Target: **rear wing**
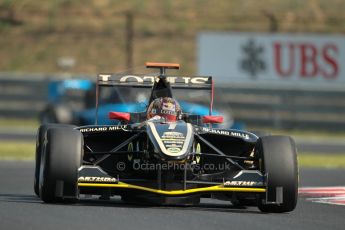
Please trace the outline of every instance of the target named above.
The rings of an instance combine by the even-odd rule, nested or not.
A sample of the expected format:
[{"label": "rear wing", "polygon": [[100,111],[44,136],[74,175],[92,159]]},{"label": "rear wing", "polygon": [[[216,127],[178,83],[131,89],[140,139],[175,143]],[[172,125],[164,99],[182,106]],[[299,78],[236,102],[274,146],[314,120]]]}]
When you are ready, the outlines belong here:
[{"label": "rear wing", "polygon": [[145,88],[150,88],[152,89],[150,98],[149,103],[155,99],[155,98],[165,96],[172,97],[172,89],[177,89],[206,90],[210,92],[210,102],[209,113],[211,116],[212,112],[214,93],[214,86],[213,81],[211,76],[182,76],[166,75],[166,69],[179,69],[180,65],[175,63],[163,63],[147,62],[146,65],[147,68],[151,68],[160,69],[160,75],[141,75],[119,74],[100,74],[97,76],[96,87],[96,120],[95,122],[97,126],[98,120],[98,109],[99,87],[122,87]]},{"label": "rear wing", "polygon": [[[155,81],[162,77],[157,75],[129,75],[107,74],[99,74],[97,78],[97,84],[100,86],[115,86],[145,88],[149,88],[153,87]],[[212,90],[212,76],[164,76],[170,84],[171,87],[177,89],[195,89]]]}]

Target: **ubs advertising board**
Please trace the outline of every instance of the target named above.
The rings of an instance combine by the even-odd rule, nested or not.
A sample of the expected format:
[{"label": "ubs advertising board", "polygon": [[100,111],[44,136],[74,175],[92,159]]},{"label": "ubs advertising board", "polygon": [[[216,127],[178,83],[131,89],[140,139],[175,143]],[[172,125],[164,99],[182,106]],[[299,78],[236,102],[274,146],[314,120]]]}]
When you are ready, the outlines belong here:
[{"label": "ubs advertising board", "polygon": [[198,35],[198,71],[200,75],[211,75],[215,77],[216,83],[249,82],[257,84],[268,84],[291,85],[299,86],[300,85],[317,87],[332,86],[345,88],[345,36],[335,35],[301,34],[237,33],[223,33],[203,32]]}]

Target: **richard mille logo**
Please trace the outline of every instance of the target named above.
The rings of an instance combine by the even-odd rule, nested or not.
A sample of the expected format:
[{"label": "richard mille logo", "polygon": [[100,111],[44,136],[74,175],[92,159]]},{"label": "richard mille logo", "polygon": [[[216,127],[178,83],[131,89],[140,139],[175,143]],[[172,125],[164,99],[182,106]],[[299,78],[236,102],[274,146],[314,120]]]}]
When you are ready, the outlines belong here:
[{"label": "richard mille logo", "polygon": [[264,52],[264,48],[261,46],[256,44],[254,40],[250,39],[246,44],[241,47],[243,52],[245,56],[243,60],[242,60],[240,64],[242,69],[249,74],[252,78],[256,78],[258,73],[262,71],[265,71],[266,67],[266,65],[264,61],[263,60],[262,56]]}]

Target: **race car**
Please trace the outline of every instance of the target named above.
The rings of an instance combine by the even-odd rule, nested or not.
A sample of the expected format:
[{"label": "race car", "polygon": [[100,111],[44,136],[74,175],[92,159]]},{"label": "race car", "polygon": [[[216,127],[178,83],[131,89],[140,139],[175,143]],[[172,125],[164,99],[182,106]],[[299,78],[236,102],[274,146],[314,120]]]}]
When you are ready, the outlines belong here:
[{"label": "race car", "polygon": [[[223,129],[213,126],[224,121],[222,116],[212,114],[214,97],[213,81],[211,76],[179,76],[166,74],[168,69],[179,69],[179,65],[171,63],[148,63],[146,67],[159,69],[159,73],[150,75],[98,74],[96,84],[96,98],[95,125],[78,126],[59,124],[46,124],[39,127],[37,135],[35,177],[34,188],[36,193],[45,203],[76,202],[85,195],[102,199],[109,199],[113,196],[120,196],[124,202],[165,205],[197,205],[203,197],[230,201],[234,206],[256,206],[263,212],[289,212],[295,209],[297,203],[298,173],[297,154],[294,140],[287,136],[258,136],[247,131],[232,129]],[[138,92],[149,90],[149,103],[143,112],[130,112],[108,111],[108,119],[115,120],[118,124],[98,125],[99,116],[98,109],[100,95],[105,91],[109,94],[113,88],[132,89]],[[203,115],[186,113],[182,110],[177,98],[187,95],[185,92],[202,92],[209,97],[202,100],[209,100],[209,115]]]}]

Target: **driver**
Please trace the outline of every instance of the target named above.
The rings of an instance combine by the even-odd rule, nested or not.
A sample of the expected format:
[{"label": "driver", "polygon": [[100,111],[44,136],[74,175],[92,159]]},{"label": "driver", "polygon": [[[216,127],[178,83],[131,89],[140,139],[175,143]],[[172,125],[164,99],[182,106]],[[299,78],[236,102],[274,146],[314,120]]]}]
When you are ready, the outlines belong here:
[{"label": "driver", "polygon": [[147,113],[147,119],[152,120],[161,120],[161,119],[167,122],[174,122],[181,119],[181,115],[182,113],[181,108],[179,104],[175,99],[168,97],[160,97],[152,101],[148,108]]}]

